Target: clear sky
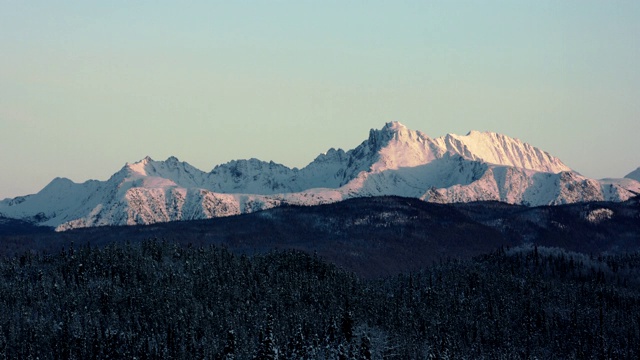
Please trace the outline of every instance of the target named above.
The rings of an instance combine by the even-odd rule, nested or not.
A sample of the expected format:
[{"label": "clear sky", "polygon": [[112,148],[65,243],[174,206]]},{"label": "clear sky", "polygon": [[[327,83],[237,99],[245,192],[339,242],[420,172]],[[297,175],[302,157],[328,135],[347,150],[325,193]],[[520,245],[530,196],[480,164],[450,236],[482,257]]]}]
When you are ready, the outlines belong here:
[{"label": "clear sky", "polygon": [[255,157],[301,168],[330,147],[351,149],[367,138],[369,128],[381,128],[385,122],[396,120],[436,138],[447,133],[465,134],[470,130],[489,130],[516,137],[553,154],[584,175],[597,178],[624,176],[640,165],[640,1],[259,1],[104,1],[0,0],[0,199],[37,192],[57,175],[80,183],[89,179],[105,180],[127,162],[134,162],[148,155],[159,161],[173,155],[203,170],[234,159]]}]

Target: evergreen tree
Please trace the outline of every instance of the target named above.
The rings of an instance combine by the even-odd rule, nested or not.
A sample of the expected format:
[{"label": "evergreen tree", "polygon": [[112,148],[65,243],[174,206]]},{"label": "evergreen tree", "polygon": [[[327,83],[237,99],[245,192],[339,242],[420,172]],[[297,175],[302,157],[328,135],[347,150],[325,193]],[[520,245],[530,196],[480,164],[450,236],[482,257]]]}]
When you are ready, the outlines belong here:
[{"label": "evergreen tree", "polygon": [[360,359],[363,360],[371,360],[372,356],[371,351],[371,342],[369,337],[365,334],[363,334],[361,338],[360,349]]},{"label": "evergreen tree", "polygon": [[352,311],[348,310],[345,310],[342,315],[341,324],[341,329],[342,333],[347,341],[347,342],[351,342],[354,336],[353,332],[354,328],[354,322],[353,315]]},{"label": "evergreen tree", "polygon": [[227,333],[227,337],[225,345],[223,351],[223,360],[231,360],[235,359],[236,347],[235,331],[230,329]]},{"label": "evergreen tree", "polygon": [[273,360],[278,359],[278,350],[276,346],[273,334],[273,317],[270,313],[267,316],[266,324],[260,345],[259,346],[258,352],[255,357],[256,360]]}]

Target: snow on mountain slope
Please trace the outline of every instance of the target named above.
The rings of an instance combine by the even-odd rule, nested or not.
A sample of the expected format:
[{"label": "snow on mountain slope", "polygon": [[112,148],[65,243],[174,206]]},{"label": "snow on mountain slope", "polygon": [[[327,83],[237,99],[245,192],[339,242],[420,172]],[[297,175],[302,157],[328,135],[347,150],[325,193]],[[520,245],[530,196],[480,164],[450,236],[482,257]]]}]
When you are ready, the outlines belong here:
[{"label": "snow on mountain slope", "polygon": [[135,164],[129,165],[129,168],[133,170],[142,166],[144,171],[144,176],[150,176],[167,179],[183,187],[196,187],[203,183],[203,181],[209,176],[204,172],[196,168],[185,162],[180,162],[176,157],[170,157],[164,161],[154,161],[148,157],[147,157],[140,162]]},{"label": "snow on mountain slope", "polygon": [[423,165],[379,172],[370,172],[364,173],[340,189],[345,198],[365,196],[394,195],[419,198],[426,201],[444,203],[494,200],[515,204],[522,204],[531,206],[552,205],[590,201],[623,201],[635,195],[620,186],[607,192],[599,181],[586,178],[574,172],[549,173],[470,160],[458,155],[447,155]]},{"label": "snow on mountain slope", "polygon": [[83,214],[88,208],[78,201],[79,198],[85,199],[85,202],[95,198],[95,194],[99,194],[103,184],[99,181],[91,180],[81,184],[77,184],[66,178],[55,178],[44,188],[36,194],[18,197],[0,202],[0,212],[8,217],[22,219],[35,222],[35,223],[47,225],[50,219],[54,219],[59,220],[61,214],[69,214],[69,217]]},{"label": "snow on mountain slope", "polygon": [[337,149],[331,148],[325,153],[318,156],[308,165],[299,171],[298,177],[293,179],[299,184],[298,192],[305,189],[322,188],[337,188],[343,185],[346,181],[348,168],[351,157],[351,152],[348,153],[341,149]]},{"label": "snow on mountain slope", "polygon": [[583,201],[605,200],[622,201],[634,196],[634,190],[640,190],[640,183],[631,179],[598,181],[586,178],[572,171],[558,159],[528,144],[500,134],[473,131],[464,136],[450,134],[434,139],[419,131],[410,130],[398,122],[390,122],[380,130],[370,129],[369,137],[354,149],[347,151],[331,149],[300,169],[255,159],[231,161],[216,167],[207,173],[173,157],[159,162],[147,157],[138,162],[126,165],[106,181],[90,181],[79,184],[58,177],[37,194],[0,201],[0,215],[28,220],[62,230],[90,226],[146,224],[178,220],[201,219],[246,213],[288,204],[311,205],[334,202],[353,197],[395,195],[418,198],[433,202],[462,202],[491,200],[530,205],[560,204]]},{"label": "snow on mountain slope", "polygon": [[382,171],[378,168],[374,171],[360,173],[358,177],[339,189],[347,197],[375,196],[386,195],[395,195],[409,197],[420,197],[426,190],[434,187],[439,188],[452,186],[456,184],[469,184],[477,180],[487,169],[487,164],[479,162],[467,160],[456,154],[446,154],[441,158],[433,160],[425,164],[411,167],[399,167]]},{"label": "snow on mountain slope", "polygon": [[625,176],[625,178],[632,179],[640,182],[640,167],[638,167],[638,168]]},{"label": "snow on mountain slope", "polygon": [[570,171],[572,170],[558,159],[543,151],[519,140],[500,134],[489,132],[485,132],[471,131],[465,136],[451,134],[435,139],[437,144],[448,151],[452,151],[473,160],[480,160],[494,164],[511,166],[545,172],[557,173],[563,171]]},{"label": "snow on mountain slope", "polygon": [[376,172],[423,165],[443,156],[445,152],[436,145],[433,140],[422,132],[410,130],[403,125],[397,122],[386,124],[384,128],[380,131],[375,132],[375,149],[378,155],[378,161],[371,166],[371,171]]},{"label": "snow on mountain slope", "polygon": [[240,193],[263,194],[271,194],[298,191],[302,189],[295,183],[295,177],[298,172],[298,169],[291,169],[283,165],[272,162],[266,162],[255,159],[237,160],[231,161],[225,164],[216,166],[211,172],[205,182],[200,184],[210,190],[222,193]]},{"label": "snow on mountain slope", "polygon": [[466,184],[458,184],[448,187],[430,189],[420,198],[426,201],[442,203],[481,201],[491,200],[531,206],[550,205],[555,205],[578,202],[592,201],[613,200],[604,194],[598,182],[594,180],[584,178],[572,172],[566,172],[557,174],[536,172],[530,170],[499,166],[491,166],[485,174],[476,181]]},{"label": "snow on mountain slope", "polygon": [[611,197],[617,199],[614,201],[623,201],[628,199],[628,195],[622,198],[615,198],[616,194],[622,193],[625,191],[634,195],[640,195],[640,182],[631,178],[613,179],[609,178],[599,180],[602,186],[603,192],[608,194],[612,194]]}]

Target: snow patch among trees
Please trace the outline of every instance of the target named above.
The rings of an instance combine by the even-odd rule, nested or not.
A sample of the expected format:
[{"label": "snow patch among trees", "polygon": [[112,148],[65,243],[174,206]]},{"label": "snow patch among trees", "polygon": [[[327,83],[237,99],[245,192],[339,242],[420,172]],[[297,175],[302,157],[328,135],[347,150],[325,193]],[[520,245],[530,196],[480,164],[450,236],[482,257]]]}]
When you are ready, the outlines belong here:
[{"label": "snow patch among trees", "polygon": [[591,223],[596,224],[598,224],[602,222],[610,219],[613,217],[614,213],[611,209],[604,208],[600,208],[591,211],[586,214],[585,215],[585,219]]}]

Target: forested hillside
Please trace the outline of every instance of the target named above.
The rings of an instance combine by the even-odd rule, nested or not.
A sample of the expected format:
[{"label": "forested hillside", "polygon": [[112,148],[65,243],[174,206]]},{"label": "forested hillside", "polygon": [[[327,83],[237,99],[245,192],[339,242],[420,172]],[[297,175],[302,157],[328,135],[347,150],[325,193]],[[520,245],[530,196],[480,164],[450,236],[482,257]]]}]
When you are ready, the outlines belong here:
[{"label": "forested hillside", "polygon": [[236,254],[264,253],[274,249],[296,249],[311,254],[316,253],[331,262],[365,277],[372,278],[416,271],[447,257],[465,259],[490,252],[502,246],[514,247],[526,244],[560,248],[586,254],[619,254],[640,251],[640,200],[635,198],[623,203],[602,202],[531,208],[495,202],[483,202],[464,204],[431,204],[417,199],[397,197],[374,197],[353,199],[337,203],[311,207],[289,206],[244,215],[196,221],[184,221],[141,226],[100,227],[60,232],[54,232],[47,228],[27,227],[22,223],[3,228],[0,222],[0,255],[12,256],[27,251],[53,253],[72,242],[100,247],[126,240],[137,243],[146,239],[157,238],[184,245],[190,244],[207,247],[211,245],[224,246]]},{"label": "forested hillside", "polygon": [[103,247],[75,246],[50,255],[25,254],[0,260],[0,357],[11,359],[90,359],[94,358],[181,359],[268,359],[277,357],[289,359],[448,358],[639,358],[640,334],[640,254],[611,257],[593,257],[547,248],[504,249],[466,261],[444,261],[418,272],[374,280],[363,279],[323,261],[320,257],[293,251],[274,252],[252,256],[238,255],[220,247],[179,246],[173,243],[149,240],[134,244],[113,244]]}]

